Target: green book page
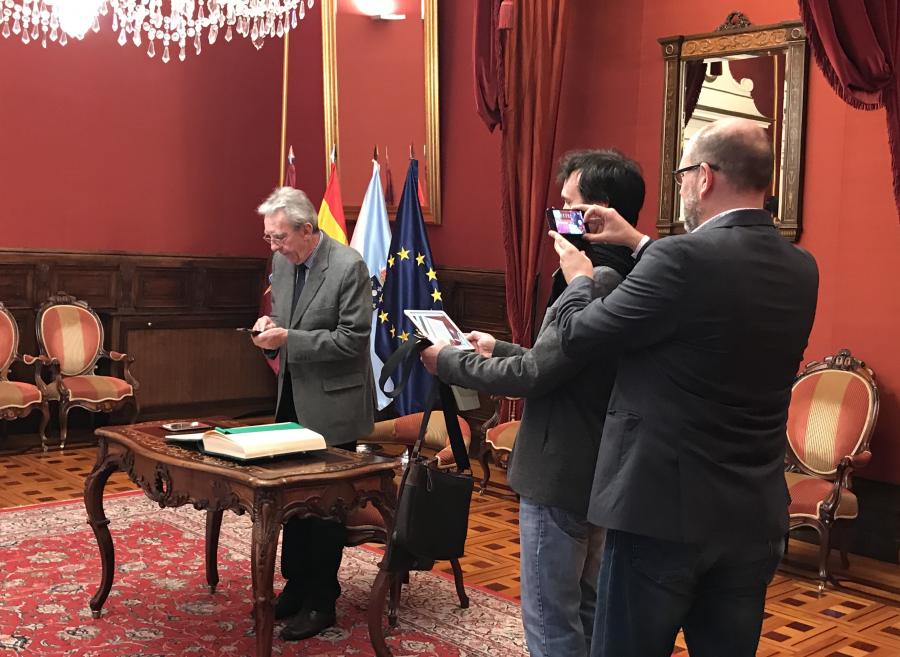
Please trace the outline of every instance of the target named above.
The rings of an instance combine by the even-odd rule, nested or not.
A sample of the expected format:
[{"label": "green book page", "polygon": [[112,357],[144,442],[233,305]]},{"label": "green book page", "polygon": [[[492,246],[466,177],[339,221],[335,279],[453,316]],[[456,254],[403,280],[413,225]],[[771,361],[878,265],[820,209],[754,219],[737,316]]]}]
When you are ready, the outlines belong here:
[{"label": "green book page", "polygon": [[224,434],[239,434],[256,433],[270,431],[277,431],[295,429],[303,429],[302,425],[292,422],[277,423],[243,427],[229,428],[215,427],[215,431]]}]

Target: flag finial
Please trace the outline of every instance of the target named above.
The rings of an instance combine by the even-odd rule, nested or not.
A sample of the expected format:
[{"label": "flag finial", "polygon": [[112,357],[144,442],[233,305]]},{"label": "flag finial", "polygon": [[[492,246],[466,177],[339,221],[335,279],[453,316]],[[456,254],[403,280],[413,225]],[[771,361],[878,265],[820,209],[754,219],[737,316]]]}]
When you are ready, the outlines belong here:
[{"label": "flag finial", "polygon": [[337,157],[337,148],[336,141],[332,146],[331,155],[330,155],[332,163],[336,163]]},{"label": "flag finial", "polygon": [[377,162],[379,158],[379,156],[377,144],[374,145],[373,154],[373,160]]},{"label": "flag finial", "polygon": [[289,147],[288,162],[291,164],[293,164],[295,160],[295,155],[293,150],[292,145]]},{"label": "flag finial", "polygon": [[415,159],[415,155],[414,146],[413,142],[410,142],[409,151],[409,159]]}]

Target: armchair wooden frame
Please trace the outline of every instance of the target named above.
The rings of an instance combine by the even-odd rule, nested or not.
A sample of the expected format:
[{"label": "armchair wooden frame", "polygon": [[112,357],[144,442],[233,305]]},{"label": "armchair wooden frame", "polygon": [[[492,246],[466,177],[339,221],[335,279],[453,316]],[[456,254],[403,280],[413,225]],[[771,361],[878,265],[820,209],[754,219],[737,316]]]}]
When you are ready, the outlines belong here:
[{"label": "armchair wooden frame", "polygon": [[[92,412],[112,412],[129,404],[133,404],[134,410],[129,422],[134,424],[140,411],[136,393],[140,385],[130,372],[130,366],[135,359],[127,354],[114,351],[107,351],[104,347],[104,329],[100,318],[87,304],[64,292],[59,292],[48,299],[39,309],[35,326],[37,338],[42,354],[54,362],[53,369],[55,391],[51,391],[51,398],[55,397],[59,403],[60,449],[64,448],[67,436],[67,415],[72,408],[80,407]],[[61,354],[53,353],[57,350],[48,344],[44,323],[47,313],[60,306],[70,306],[92,317],[98,333],[96,352],[92,355],[86,354],[82,363],[73,368]],[[123,363],[124,379],[131,387],[131,394],[115,399],[103,399],[95,401],[73,397],[70,387],[66,383],[66,379],[70,377],[94,375],[98,363],[101,358]]]},{"label": "armchair wooden frame", "polygon": [[518,422],[522,416],[524,404],[524,399],[517,397],[491,396],[497,403],[494,413],[480,428],[480,432],[482,440],[481,449],[478,457],[483,471],[483,476],[480,485],[479,494],[484,494],[491,479],[491,464],[504,469],[508,469],[508,462],[512,452],[511,447],[498,446],[490,441],[488,435],[491,430],[499,426],[512,422]]},{"label": "armchair wooden frame", "polygon": [[[834,581],[828,570],[828,558],[832,548],[831,541],[833,533],[839,533],[841,562],[844,569],[850,568],[847,553],[847,526],[854,518],[842,519],[837,516],[842,500],[852,488],[852,476],[855,471],[867,465],[871,459],[869,446],[879,409],[879,396],[873,372],[864,362],[852,356],[850,350],[842,349],[833,356],[826,357],[823,361],[814,361],[806,365],[794,384],[794,390],[806,378],[831,370],[846,372],[861,379],[868,393],[868,411],[855,444],[848,454],[842,456],[836,466],[829,468],[817,467],[798,454],[789,432],[786,451],[786,471],[830,481],[832,485],[828,494],[818,505],[817,516],[803,513],[790,513],[789,531],[806,526],[816,530],[820,539],[818,572],[819,590],[823,591],[827,582]],[[788,540],[786,535],[785,546]]]},{"label": "armchair wooden frame", "polygon": [[23,384],[37,389],[38,395],[36,399],[22,404],[0,405],[0,416],[3,420],[16,419],[28,416],[38,408],[42,414],[39,430],[43,450],[46,452],[48,448],[47,443],[46,430],[49,420],[49,407],[46,388],[41,375],[43,365],[50,365],[52,360],[45,356],[18,355],[19,335],[17,323],[14,317],[4,304],[0,301],[0,324],[5,324],[0,329],[0,345],[7,343],[2,337],[3,332],[9,332],[8,349],[2,349],[0,355],[0,386],[15,386],[14,382],[9,381],[8,374],[13,363],[20,360],[27,365],[33,365],[35,369],[35,385]]}]

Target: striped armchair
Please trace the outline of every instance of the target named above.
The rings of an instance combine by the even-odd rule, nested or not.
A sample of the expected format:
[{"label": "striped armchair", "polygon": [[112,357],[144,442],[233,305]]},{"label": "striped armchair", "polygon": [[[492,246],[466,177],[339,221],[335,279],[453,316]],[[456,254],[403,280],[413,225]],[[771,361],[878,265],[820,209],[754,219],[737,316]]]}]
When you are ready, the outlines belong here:
[{"label": "striped armchair", "polygon": [[0,419],[6,420],[26,417],[39,408],[42,414],[39,430],[43,450],[47,451],[46,429],[49,418],[48,404],[43,381],[41,377],[41,364],[49,364],[49,358],[26,355],[21,356],[21,360],[29,365],[35,365],[35,384],[8,380],[9,367],[20,358],[18,354],[19,333],[16,320],[4,304],[0,301]]},{"label": "striped armchair", "polygon": [[822,591],[829,579],[828,560],[833,532],[840,534],[842,566],[847,569],[846,525],[858,516],[858,501],[852,490],[852,473],[870,461],[869,441],[878,415],[878,393],[873,372],[863,362],[853,357],[849,350],[842,349],[836,355],[807,364],[793,385],[787,425],[787,469],[785,474],[791,498],[789,510],[791,530],[804,526],[815,528],[819,535],[819,587]]},{"label": "striped armchair", "polygon": [[[132,423],[138,418],[139,406],[135,393],[140,386],[130,373],[129,366],[135,360],[126,354],[103,349],[104,331],[99,317],[87,304],[61,292],[49,298],[39,309],[36,324],[37,337],[43,354],[56,361],[54,381],[48,385],[48,397],[59,402],[60,448],[64,448],[67,435],[67,414],[72,407],[80,407],[92,412],[111,412],[129,404],[133,405]],[[124,379],[111,376],[102,376],[94,373],[101,357],[124,363]]]}]

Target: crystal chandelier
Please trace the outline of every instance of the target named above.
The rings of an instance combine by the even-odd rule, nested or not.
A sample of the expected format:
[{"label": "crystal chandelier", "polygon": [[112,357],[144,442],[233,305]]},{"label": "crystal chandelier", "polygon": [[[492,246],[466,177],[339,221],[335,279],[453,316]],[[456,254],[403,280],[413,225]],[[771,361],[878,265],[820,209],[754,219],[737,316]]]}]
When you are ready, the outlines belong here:
[{"label": "crystal chandelier", "polygon": [[250,40],[257,49],[262,47],[266,38],[282,37],[287,30],[296,27],[299,19],[303,19],[307,8],[312,8],[315,0],[0,0],[0,36],[20,38],[23,43],[38,42],[46,49],[49,40],[65,47],[70,37],[82,39],[88,31],[100,32],[100,18],[111,14],[111,27],[118,35],[118,43],[123,46],[130,40],[137,48],[146,44],[147,56],[154,58],[159,48],[163,62],[170,61],[170,47],[177,50],[178,60],[185,61],[187,47],[193,46],[195,53],[200,54],[204,37],[210,45],[216,42],[220,31],[224,31],[224,39],[230,42],[235,33]]}]

